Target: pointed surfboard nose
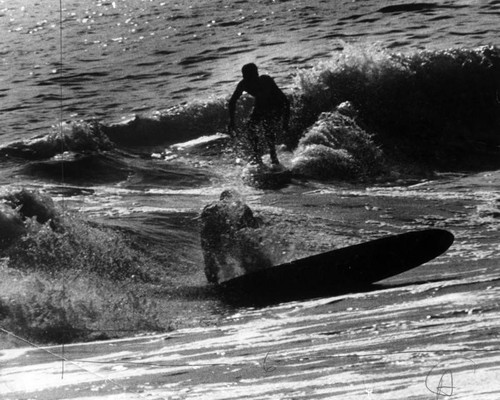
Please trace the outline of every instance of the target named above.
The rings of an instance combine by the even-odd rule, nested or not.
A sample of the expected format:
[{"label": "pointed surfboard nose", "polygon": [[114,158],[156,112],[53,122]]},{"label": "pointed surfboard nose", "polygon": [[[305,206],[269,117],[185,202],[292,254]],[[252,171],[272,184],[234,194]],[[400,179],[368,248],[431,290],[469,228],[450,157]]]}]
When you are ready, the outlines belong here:
[{"label": "pointed surfboard nose", "polygon": [[429,236],[429,240],[432,242],[430,246],[436,250],[436,257],[444,253],[450,248],[453,243],[455,238],[453,234],[449,231],[441,229],[431,229],[427,231],[432,235],[433,234],[435,236]]}]

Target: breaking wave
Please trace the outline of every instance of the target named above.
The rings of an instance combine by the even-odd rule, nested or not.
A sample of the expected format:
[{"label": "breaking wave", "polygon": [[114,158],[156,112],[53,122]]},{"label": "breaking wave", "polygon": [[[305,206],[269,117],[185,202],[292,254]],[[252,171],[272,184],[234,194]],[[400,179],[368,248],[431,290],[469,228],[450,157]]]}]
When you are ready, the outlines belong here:
[{"label": "breaking wave", "polygon": [[[319,121],[321,113],[334,111],[339,104],[348,101],[357,111],[356,120],[360,127],[373,136],[374,142],[393,157],[434,163],[445,169],[467,166],[467,161],[476,167],[491,167],[480,163],[499,164],[493,161],[498,154],[500,142],[500,50],[492,45],[473,49],[463,48],[405,53],[391,53],[378,48],[346,47],[329,60],[318,64],[313,69],[302,69],[296,75],[294,88],[289,94],[292,105],[292,119],[288,137],[279,139],[294,149],[308,130]],[[80,163],[83,159],[109,153],[113,149],[133,149],[169,145],[225,130],[227,119],[226,99],[221,98],[206,102],[195,102],[134,117],[118,123],[105,125],[94,121],[65,123],[60,132],[55,132],[0,147],[0,154],[7,157],[39,161],[53,159],[63,152],[69,153],[68,158]],[[244,98],[237,111],[238,124],[242,127],[251,107],[252,99]],[[345,148],[340,147],[334,150],[343,157]],[[356,159],[360,154],[351,154]],[[116,171],[123,169],[118,165]]]}]

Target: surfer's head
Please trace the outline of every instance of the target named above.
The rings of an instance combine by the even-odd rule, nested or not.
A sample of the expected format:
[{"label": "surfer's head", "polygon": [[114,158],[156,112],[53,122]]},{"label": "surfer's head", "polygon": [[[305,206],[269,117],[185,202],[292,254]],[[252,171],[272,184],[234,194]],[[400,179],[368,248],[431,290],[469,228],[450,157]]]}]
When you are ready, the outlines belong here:
[{"label": "surfer's head", "polygon": [[242,68],[242,74],[244,79],[247,80],[253,80],[257,78],[258,78],[258,70],[257,66],[253,63],[248,63],[250,64],[245,64]]}]

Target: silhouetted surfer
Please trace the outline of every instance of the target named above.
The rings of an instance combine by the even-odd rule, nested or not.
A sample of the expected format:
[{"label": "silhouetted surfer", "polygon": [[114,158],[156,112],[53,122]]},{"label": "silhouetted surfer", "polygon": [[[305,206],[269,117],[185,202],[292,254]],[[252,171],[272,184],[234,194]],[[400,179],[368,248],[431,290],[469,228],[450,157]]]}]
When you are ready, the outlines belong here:
[{"label": "silhouetted surfer", "polygon": [[290,105],[288,100],[284,93],[280,90],[273,79],[267,75],[259,75],[257,66],[252,63],[242,66],[243,79],[238,84],[229,102],[229,112],[230,120],[228,128],[229,134],[233,134],[236,103],[243,92],[247,92],[255,98],[254,107],[247,126],[249,139],[251,143],[252,147],[254,161],[262,164],[259,148],[259,133],[260,131],[268,144],[272,164],[280,164],[275,149],[276,132],[282,128],[286,133],[288,128],[290,109]]}]

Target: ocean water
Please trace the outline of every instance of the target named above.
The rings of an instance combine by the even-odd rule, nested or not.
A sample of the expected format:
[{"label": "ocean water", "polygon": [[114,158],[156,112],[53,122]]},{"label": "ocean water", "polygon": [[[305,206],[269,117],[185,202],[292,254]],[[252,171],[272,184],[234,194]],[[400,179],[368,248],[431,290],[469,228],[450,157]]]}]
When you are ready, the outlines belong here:
[{"label": "ocean water", "polygon": [[214,1],[126,0],[81,2],[68,0],[57,1],[1,0],[0,5],[0,24],[3,32],[0,53],[1,83],[0,90],[2,121],[0,128],[0,141],[4,142],[43,133],[60,120],[61,84],[62,88],[62,120],[95,118],[105,122],[118,120],[136,113],[163,110],[169,107],[200,100],[207,101],[228,96],[239,78],[241,66],[247,62],[256,62],[263,72],[273,75],[280,86],[291,90],[297,69],[309,68],[339,51],[347,44],[368,45],[379,43],[382,48],[399,51],[499,44],[498,18],[500,7],[497,1],[468,0],[423,2],[426,6],[420,9],[398,12],[399,1],[342,0],[338,1]]},{"label": "ocean water", "polygon": [[[262,73],[271,74],[289,96],[300,91],[297,75],[317,69],[320,64],[352,53],[352,49],[371,52],[375,48],[388,54],[416,54],[424,50],[430,54],[452,48],[458,52],[457,59],[478,46],[499,46],[499,27],[500,1],[430,1],[409,5],[396,1],[270,1],[213,1],[127,0],[79,2],[70,0],[37,2],[0,0],[0,21],[2,28],[0,105],[2,113],[0,140],[2,193],[25,187],[44,191],[66,206],[103,221],[110,217],[118,226],[126,225],[161,237],[161,229],[151,223],[160,212],[196,214],[208,202],[215,200],[224,187],[235,187],[258,207],[261,192],[242,184],[239,167],[230,156],[220,164],[217,152],[205,158],[187,154],[170,157],[169,145],[224,130],[227,122],[225,103],[240,78],[240,68],[246,62],[256,62]],[[478,85],[478,99],[482,101],[482,75],[491,75],[487,83],[498,81],[499,68],[476,71],[485,62],[481,56],[472,58],[472,67],[467,69],[468,58],[464,56],[464,72],[457,75],[470,86]],[[432,67],[438,76],[430,82],[436,93],[446,90],[444,76],[454,73],[451,66],[436,56]],[[104,128],[97,131],[71,128],[71,122],[95,120]],[[418,71],[416,84],[427,85],[425,65]],[[468,120],[483,120],[482,105],[478,105]],[[456,117],[442,114],[444,127]],[[470,128],[473,136],[482,132]],[[477,54],[484,55],[488,50],[479,50]],[[437,114],[431,107],[427,112]],[[56,139],[62,135],[66,142]]]},{"label": "ocean water", "polygon": [[[472,49],[478,46],[498,45],[500,4],[496,1],[440,1],[417,3],[409,8],[400,2],[348,1],[166,1],[127,0],[80,2],[67,0],[38,2],[0,0],[0,21],[3,33],[0,55],[1,81],[0,92],[2,119],[0,130],[0,147],[8,149],[12,142],[27,140],[57,131],[61,122],[95,119],[109,128],[106,132],[116,144],[136,147],[155,146],[150,152],[162,152],[166,145],[223,130],[226,123],[225,103],[240,77],[240,68],[246,62],[256,62],[263,73],[271,74],[288,95],[297,91],[297,75],[339,55],[347,48],[378,48],[397,53],[456,48]],[[73,183],[85,185],[96,182],[120,183],[129,178],[131,169],[135,171],[135,183],[141,180],[136,170],[150,170],[153,164],[132,159],[127,155],[114,153],[98,160],[95,174],[88,179],[77,171],[93,167],[78,159],[68,167],[68,176]],[[43,168],[29,160],[24,153],[20,159],[4,158],[0,181],[7,184],[16,176],[16,181],[48,176],[52,181],[64,180],[53,160]],[[190,165],[182,162],[174,166],[162,164],[156,186],[151,176],[146,185],[163,188],[206,186],[207,174],[193,172]],[[45,156],[54,156],[65,149],[59,147]],[[37,153],[39,149],[28,149],[29,153]]]},{"label": "ocean water", "polygon": [[[500,67],[484,56],[500,45],[500,0],[440,0],[419,2],[359,0],[178,0],[0,0],[0,111],[0,196],[25,188],[44,192],[63,208],[101,225],[112,227],[175,257],[179,265],[165,273],[174,280],[175,291],[165,293],[166,302],[182,311],[168,317],[183,329],[177,336],[153,339],[108,358],[114,369],[102,364],[100,344],[96,344],[94,369],[111,380],[141,377],[131,388],[169,397],[192,389],[196,395],[178,398],[282,398],[284,392],[299,396],[362,398],[435,398],[442,396],[443,375],[431,392],[425,386],[438,365],[449,365],[455,376],[472,375],[457,382],[456,398],[493,398],[499,391],[498,309],[500,201],[500,166],[490,154],[498,154]],[[450,82],[464,82],[472,100],[462,93],[449,100],[452,105],[468,104],[452,115],[445,114],[454,107],[412,109],[404,115],[382,107],[370,108],[402,123],[410,114],[419,127],[407,147],[434,148],[436,127],[464,128],[449,137],[451,151],[434,174],[423,171],[403,145],[397,168],[411,171],[411,179],[392,179],[380,182],[296,180],[280,190],[260,190],[246,185],[241,178],[244,160],[218,147],[202,154],[174,151],[169,145],[222,131],[227,123],[225,103],[240,78],[241,65],[253,61],[292,97],[301,91],[298,76],[316,76],[332,59],[361,60],[351,55],[369,54],[389,67],[395,54],[412,55],[424,52],[431,62],[407,73],[414,88],[438,95],[449,92]],[[392,279],[390,289],[255,309],[229,310],[207,289],[199,237],[199,212],[229,187],[238,190],[252,209],[268,220],[283,240],[271,249],[278,262],[391,234],[432,227],[453,231],[456,242],[443,257]],[[0,352],[7,369],[0,382],[0,392],[13,396],[39,390],[47,398],[67,398],[61,390],[74,381],[62,380],[52,354],[38,353],[41,365],[26,371],[20,365],[34,365],[34,359],[16,350]],[[212,366],[197,373],[165,375],[166,384],[149,375],[159,371],[143,361],[157,362],[164,355],[192,367],[201,358],[219,365],[215,374]],[[97,389],[113,398],[115,386],[76,368],[75,383],[93,382],[73,397],[94,396]],[[225,372],[226,365],[244,363],[247,356],[257,366],[268,356],[277,374],[256,375],[246,367]],[[405,90],[387,76],[380,87],[394,105],[406,104]],[[378,71],[369,60],[361,66],[372,79]],[[474,150],[476,159],[474,171],[462,167]],[[137,372],[119,369],[126,360],[136,362]],[[72,359],[90,359],[88,352],[73,350]],[[419,114],[443,122],[426,131],[428,121]],[[331,359],[340,355],[345,359],[339,370]],[[280,153],[280,160],[288,167],[291,154]],[[221,326],[205,328],[229,313]],[[447,54],[460,61],[459,73]],[[489,160],[478,164],[482,151]]]},{"label": "ocean water", "polygon": [[[227,173],[226,165],[219,169],[208,161],[183,156],[172,160],[151,156],[164,153],[167,145],[224,130],[226,122],[225,102],[240,78],[240,67],[247,62],[257,62],[262,72],[272,75],[288,95],[297,92],[297,75],[352,49],[379,48],[391,53],[413,53],[423,50],[431,52],[449,48],[462,49],[500,45],[499,25],[500,3],[496,1],[426,1],[409,7],[398,1],[270,1],[211,1],[127,0],[79,2],[70,0],[37,2],[0,0],[0,21],[3,33],[0,52],[1,83],[0,92],[2,119],[0,130],[1,167],[0,178],[5,190],[20,187],[33,187],[51,191],[58,199],[77,192],[60,189],[66,185],[87,189],[98,198],[91,203],[101,204],[102,213],[129,213],[138,196],[153,192],[163,201],[171,194],[197,193],[200,208],[226,185],[234,185],[251,195],[255,193],[241,183],[237,172]],[[72,130],[66,122],[95,119],[105,127],[103,137]],[[58,155],[66,149],[49,135],[62,133],[77,151],[63,158]],[[90,198],[69,196],[68,202],[74,201],[84,209]],[[480,80],[472,69],[462,78],[474,83]],[[169,209],[186,208],[178,204],[168,204]],[[441,81],[431,81],[439,93]],[[449,67],[443,63],[444,77]]]},{"label": "ocean water", "polygon": [[[225,103],[240,78],[240,68],[246,62],[256,62],[263,73],[271,74],[289,96],[300,92],[297,75],[321,69],[320,64],[358,52],[383,51],[385,63],[394,54],[435,54],[430,69],[439,77],[429,81],[435,93],[448,91],[444,77],[456,72],[440,51],[453,48],[464,69],[458,76],[470,86],[478,85],[478,100],[495,109],[495,92],[483,95],[483,75],[498,85],[499,68],[482,57],[499,44],[500,1],[440,1],[406,4],[396,1],[377,2],[373,1],[211,1],[127,0],[79,2],[66,0],[37,2],[0,0],[0,21],[2,25],[1,72],[0,180],[2,194],[25,188],[44,191],[62,205],[100,223],[134,232],[147,240],[175,248],[180,242],[186,262],[200,266],[198,272],[185,277],[199,287],[205,284],[202,272],[196,216],[206,204],[217,199],[223,188],[232,187],[239,191],[251,206],[265,211],[272,192],[261,191],[243,184],[241,177],[242,162],[230,153],[173,154],[168,145],[224,130],[227,121]],[[466,184],[453,186],[452,197],[467,199],[472,196],[493,218],[497,209],[498,172],[493,172],[490,184],[471,172]],[[282,189],[299,197],[302,190],[330,190],[340,185],[348,190],[355,184],[354,197],[364,192],[366,186],[355,181],[347,182],[317,183],[314,179]],[[491,120],[483,118],[483,106],[469,109],[467,122],[481,120],[481,128],[494,130],[495,114]],[[326,243],[309,243],[294,254],[298,256],[327,249]],[[469,175],[450,163],[441,166],[440,173],[457,172],[457,181]],[[425,66],[413,74],[417,85],[427,86]],[[454,117],[429,108],[434,118],[443,118],[442,126],[449,125]],[[369,219],[356,223],[356,242],[370,224]],[[295,219],[311,210],[299,202]],[[469,126],[466,134],[482,137],[482,131]],[[388,78],[386,82],[390,94],[401,95]],[[99,122],[100,129],[93,130],[92,123],[78,124],[82,120]],[[379,236],[392,230],[381,229],[366,236]],[[279,210],[279,203],[292,201],[278,197],[272,200]],[[399,189],[390,193],[389,197],[400,198]],[[348,237],[341,222],[338,233]],[[482,189],[471,196],[476,184]],[[426,137],[424,121],[420,135]],[[393,103],[403,102],[403,98],[395,97]],[[475,170],[487,170],[491,163]],[[457,157],[467,158],[463,150]],[[439,190],[435,198],[444,198]]]}]

